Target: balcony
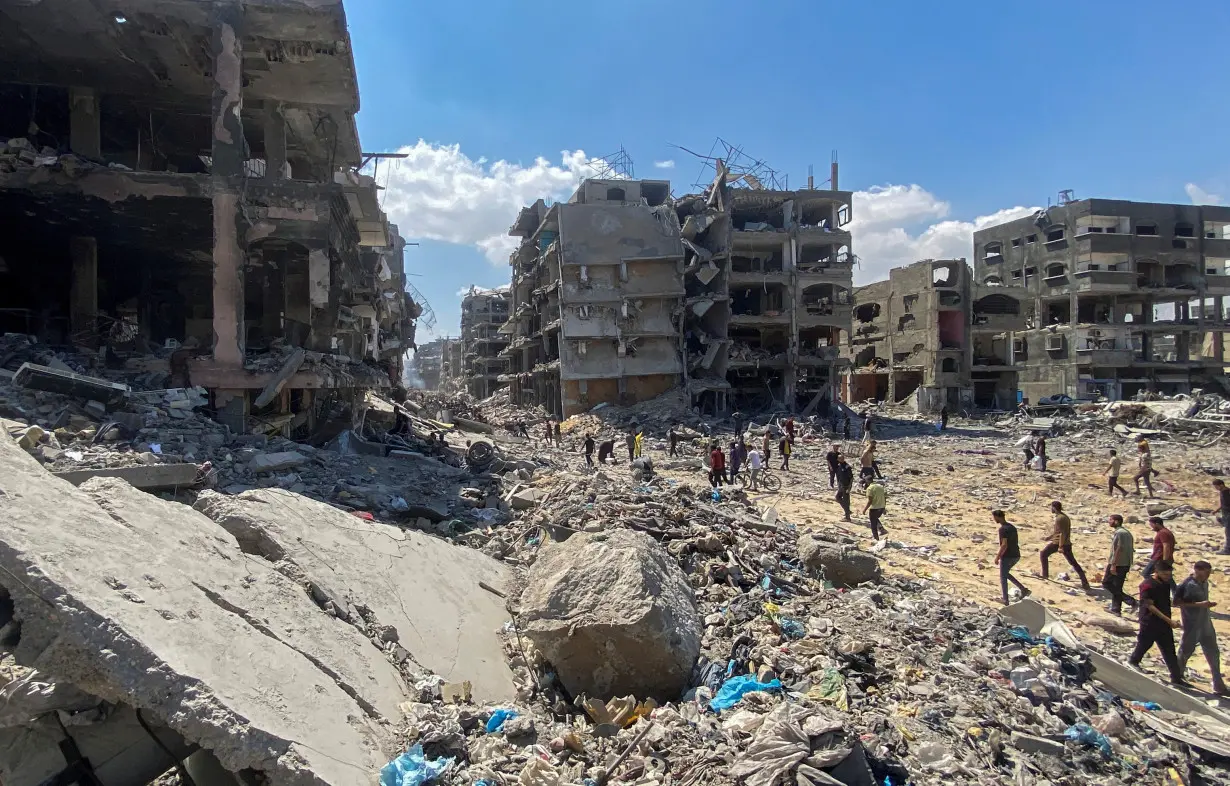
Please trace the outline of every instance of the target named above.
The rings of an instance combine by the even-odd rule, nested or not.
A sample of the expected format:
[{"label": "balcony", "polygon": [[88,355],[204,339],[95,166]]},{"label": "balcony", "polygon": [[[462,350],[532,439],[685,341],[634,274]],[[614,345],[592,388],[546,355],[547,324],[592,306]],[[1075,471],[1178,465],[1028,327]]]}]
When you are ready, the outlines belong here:
[{"label": "balcony", "polygon": [[803,349],[798,352],[797,362],[802,365],[808,365],[827,364],[836,361],[840,355],[840,348],[836,346],[828,346],[811,349]]},{"label": "balcony", "polygon": [[1132,365],[1136,354],[1133,350],[1120,348],[1108,349],[1078,347],[1075,352],[1077,365],[1111,366],[1109,367]]},{"label": "balcony", "polygon": [[1135,272],[1128,270],[1120,271],[1098,270],[1079,270],[1074,274],[1076,290],[1082,292],[1095,290],[1128,292],[1135,289],[1138,277]]},{"label": "balcony", "polygon": [[786,325],[790,325],[790,314],[781,312],[768,312],[760,314],[753,314],[747,313],[731,315],[729,324],[737,326]]},{"label": "balcony", "polygon": [[729,274],[730,283],[734,285],[754,285],[763,283],[780,284],[784,285],[789,282],[789,274],[784,271],[765,272],[761,271],[747,271],[741,272],[732,270]]},{"label": "balcony", "polygon": [[1230,295],[1230,275],[1214,275],[1210,274],[1205,277],[1206,292],[1210,295]]},{"label": "balcony", "polygon": [[[1111,233],[1088,233],[1075,236],[1076,249],[1083,253],[1129,253],[1132,249],[1132,235]],[[1158,243],[1150,247],[1161,247]]]},{"label": "balcony", "polygon": [[798,311],[798,319],[801,325],[835,325],[843,328],[848,328],[852,321],[852,306],[839,304],[832,306],[808,306]]}]

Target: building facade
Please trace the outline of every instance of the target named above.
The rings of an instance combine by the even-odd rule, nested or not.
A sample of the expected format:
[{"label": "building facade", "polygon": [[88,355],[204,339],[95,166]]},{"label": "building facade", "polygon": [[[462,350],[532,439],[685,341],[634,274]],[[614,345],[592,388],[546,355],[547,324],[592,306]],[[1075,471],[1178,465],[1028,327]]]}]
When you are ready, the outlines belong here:
[{"label": "building facade", "polygon": [[460,335],[461,369],[466,391],[478,398],[486,398],[505,385],[501,380],[507,366],[507,359],[502,353],[509,343],[509,336],[500,330],[509,319],[510,309],[509,287],[482,289],[472,286],[461,302]]},{"label": "building facade", "polygon": [[[978,299],[997,313],[981,312],[984,318],[1013,326],[1010,331],[987,331],[975,345],[976,357],[1004,362],[986,368],[988,375],[1016,374],[1020,395],[1032,403],[1047,395],[1130,397],[1145,390],[1169,395],[1220,383],[1224,367],[1224,337],[1227,329],[1225,297],[1230,294],[1230,207],[1145,203],[1087,198],[1055,206],[1028,217],[975,232],[974,280],[997,300]],[[1020,314],[1004,314],[1009,299],[1020,302]]]}]

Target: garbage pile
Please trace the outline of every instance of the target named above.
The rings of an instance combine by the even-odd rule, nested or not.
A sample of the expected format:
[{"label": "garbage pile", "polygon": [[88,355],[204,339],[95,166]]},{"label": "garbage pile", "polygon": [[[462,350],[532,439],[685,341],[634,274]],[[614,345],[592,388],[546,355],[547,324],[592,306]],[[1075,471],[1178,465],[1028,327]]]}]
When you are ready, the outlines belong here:
[{"label": "garbage pile", "polygon": [[405,704],[407,753],[384,769],[389,782],[547,786],[587,783],[686,784],[719,783],[887,786],[951,783],[1174,783],[1181,782],[1230,783],[1223,759],[1155,732],[1143,717],[1160,709],[1123,702],[1100,686],[1084,652],[1012,627],[985,608],[941,594],[924,583],[882,577],[876,558],[836,532],[800,534],[772,510],[760,515],[744,497],[657,479],[632,485],[614,469],[589,475],[565,472],[535,487],[541,494],[507,525],[469,533],[462,539],[520,569],[521,592],[510,593],[505,646],[518,684],[518,702],[496,706],[474,705],[464,684],[425,680],[421,701]]}]

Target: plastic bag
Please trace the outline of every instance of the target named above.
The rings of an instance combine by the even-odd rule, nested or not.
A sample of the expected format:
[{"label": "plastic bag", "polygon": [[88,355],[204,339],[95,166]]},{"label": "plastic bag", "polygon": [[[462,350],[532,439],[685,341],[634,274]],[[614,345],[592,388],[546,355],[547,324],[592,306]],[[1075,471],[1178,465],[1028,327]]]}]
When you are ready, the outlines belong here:
[{"label": "plastic bag", "polygon": [[709,703],[710,709],[716,712],[730,708],[739,702],[744,695],[753,692],[777,692],[782,690],[782,683],[776,679],[763,683],[759,682],[754,675],[741,675],[729,679],[722,685],[717,694]]},{"label": "plastic bag", "polygon": [[507,721],[512,719],[518,717],[519,713],[511,709],[500,708],[493,711],[486,725],[486,732],[490,734],[499,732]]},{"label": "plastic bag", "polygon": [[421,744],[415,744],[410,750],[402,754],[381,769],[380,776],[380,786],[420,786],[437,778],[455,763],[455,759],[441,757],[431,761],[425,759]]},{"label": "plastic bag", "polygon": [[1065,736],[1068,740],[1080,743],[1087,746],[1099,748],[1103,758],[1110,758],[1112,749],[1109,739],[1104,735],[1085,723],[1079,723],[1068,728],[1065,732]]}]

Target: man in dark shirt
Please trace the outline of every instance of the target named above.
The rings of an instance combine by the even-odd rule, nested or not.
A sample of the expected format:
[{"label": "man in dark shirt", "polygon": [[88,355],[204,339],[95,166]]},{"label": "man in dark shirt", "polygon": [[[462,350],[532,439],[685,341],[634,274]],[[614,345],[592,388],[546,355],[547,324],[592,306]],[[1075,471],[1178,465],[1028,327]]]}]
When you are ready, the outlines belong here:
[{"label": "man in dark shirt", "polygon": [[589,467],[593,465],[593,455],[595,448],[595,441],[591,434],[586,433],[584,439],[583,447],[586,463]]},{"label": "man in dark shirt", "polygon": [[826,459],[828,466],[830,488],[835,488],[836,473],[838,465],[838,460],[840,453],[838,446],[832,443],[829,450],[826,454]]},{"label": "man in dark shirt", "polygon": [[948,426],[950,414],[948,409],[945,405],[941,410],[940,414],[941,420],[940,427],[941,425],[941,430],[946,430]]},{"label": "man in dark shirt", "polygon": [[1218,507],[1214,512],[1218,522],[1223,528],[1225,535],[1225,541],[1222,549],[1217,553],[1221,555],[1230,555],[1230,490],[1222,479],[1215,479],[1212,484],[1219,494]]},{"label": "man in dark shirt", "polygon": [[629,461],[635,460],[636,434],[636,429],[632,427],[625,436],[625,440],[629,456]]},{"label": "man in dark shirt", "polygon": [[1170,586],[1172,579],[1172,564],[1166,561],[1158,561],[1154,566],[1153,575],[1141,583],[1139,590],[1139,618],[1140,624],[1136,646],[1128,661],[1133,667],[1140,667],[1144,656],[1156,644],[1168,669],[1172,684],[1183,686],[1187,685],[1180,670],[1175,646],[1174,631],[1180,624],[1171,618],[1171,599]]},{"label": "man in dark shirt", "polygon": [[850,439],[850,420],[848,414],[843,417],[842,426],[842,433],[843,439],[848,440]]},{"label": "man in dark shirt", "polygon": [[1143,575],[1147,578],[1153,576],[1157,562],[1164,561],[1173,563],[1173,557],[1176,546],[1176,542],[1173,532],[1166,527],[1164,520],[1156,516],[1148,518],[1149,527],[1154,531],[1154,539],[1150,558],[1143,571]]},{"label": "man in dark shirt", "polygon": [[837,466],[835,472],[835,477],[837,488],[835,497],[844,511],[844,521],[851,522],[851,491],[854,480],[853,470],[847,462],[845,456],[839,454],[837,458]]},{"label": "man in dark shirt", "polygon": [[1019,547],[1018,532],[1014,525],[1007,521],[1005,512],[1001,510],[992,510],[993,520],[998,527],[999,547],[995,561],[999,568],[1002,597],[1004,605],[1009,604],[1008,585],[1009,581],[1020,590],[1022,597],[1027,597],[1032,593],[1017,579],[1011,575],[1011,570],[1019,561],[1021,556]]},{"label": "man in dark shirt", "polygon": [[673,426],[672,426],[668,433],[669,451],[669,456],[677,456],[679,455],[677,447],[680,439],[680,436]]}]

